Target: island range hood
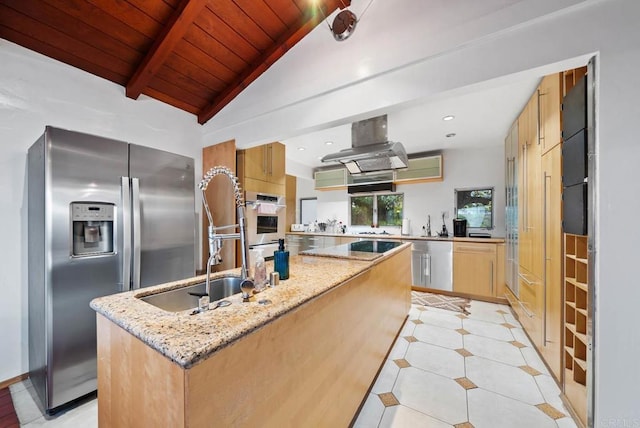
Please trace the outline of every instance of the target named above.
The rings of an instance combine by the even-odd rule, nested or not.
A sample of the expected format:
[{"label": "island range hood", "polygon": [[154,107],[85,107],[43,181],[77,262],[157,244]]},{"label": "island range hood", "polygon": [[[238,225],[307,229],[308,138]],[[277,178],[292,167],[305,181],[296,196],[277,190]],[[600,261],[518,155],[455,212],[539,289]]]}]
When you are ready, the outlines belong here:
[{"label": "island range hood", "polygon": [[405,168],[408,166],[408,158],[402,143],[388,141],[387,134],[387,115],[352,123],[352,147],[323,157],[321,162],[338,162],[344,164],[350,174]]}]

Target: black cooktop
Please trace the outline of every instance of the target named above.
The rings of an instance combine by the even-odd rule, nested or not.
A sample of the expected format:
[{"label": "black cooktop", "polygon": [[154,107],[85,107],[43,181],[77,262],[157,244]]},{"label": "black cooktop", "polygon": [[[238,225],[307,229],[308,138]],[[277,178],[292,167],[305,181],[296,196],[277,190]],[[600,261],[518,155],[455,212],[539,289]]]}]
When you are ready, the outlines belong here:
[{"label": "black cooktop", "polygon": [[402,244],[401,242],[385,241],[372,241],[367,240],[363,241],[359,241],[353,242],[349,244],[351,251],[365,252],[376,253],[383,253],[392,249],[393,249]]}]

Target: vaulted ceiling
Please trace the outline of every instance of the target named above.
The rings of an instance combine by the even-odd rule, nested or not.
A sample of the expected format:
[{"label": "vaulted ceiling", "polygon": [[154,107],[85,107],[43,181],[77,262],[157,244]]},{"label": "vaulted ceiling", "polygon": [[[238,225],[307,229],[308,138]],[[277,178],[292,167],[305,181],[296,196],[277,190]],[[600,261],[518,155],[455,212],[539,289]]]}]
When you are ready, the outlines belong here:
[{"label": "vaulted ceiling", "polygon": [[0,5],[0,37],[126,87],[126,96],[135,99],[144,94],[196,115],[200,124],[205,123],[329,15],[336,10],[350,5],[350,0],[1,0]]}]

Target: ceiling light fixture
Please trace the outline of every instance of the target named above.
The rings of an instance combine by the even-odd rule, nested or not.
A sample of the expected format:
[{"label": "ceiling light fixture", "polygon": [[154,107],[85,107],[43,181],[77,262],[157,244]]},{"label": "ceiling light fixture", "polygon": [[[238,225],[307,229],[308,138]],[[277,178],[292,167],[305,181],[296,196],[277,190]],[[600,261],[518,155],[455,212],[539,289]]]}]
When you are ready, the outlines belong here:
[{"label": "ceiling light fixture", "polygon": [[445,135],[447,136],[445,137],[450,138],[454,137],[457,135],[454,133],[450,133]]},{"label": "ceiling light fixture", "polygon": [[299,152],[300,151],[302,151],[306,150],[305,147],[298,147]]},{"label": "ceiling light fixture", "polygon": [[325,145],[332,145],[334,144],[333,141],[327,141],[326,140]]},{"label": "ceiling light fixture", "polygon": [[[336,41],[343,41],[350,37],[355,30],[356,26],[359,21],[355,13],[348,9],[342,0],[341,0],[343,8],[335,17],[331,26],[327,21],[327,24]],[[371,0],[363,11],[360,17],[361,20],[373,0]],[[326,22],[327,18],[322,8],[323,7],[318,7]]]},{"label": "ceiling light fixture", "polygon": [[447,115],[442,118],[442,120],[447,121],[453,120],[456,117],[452,115]]}]

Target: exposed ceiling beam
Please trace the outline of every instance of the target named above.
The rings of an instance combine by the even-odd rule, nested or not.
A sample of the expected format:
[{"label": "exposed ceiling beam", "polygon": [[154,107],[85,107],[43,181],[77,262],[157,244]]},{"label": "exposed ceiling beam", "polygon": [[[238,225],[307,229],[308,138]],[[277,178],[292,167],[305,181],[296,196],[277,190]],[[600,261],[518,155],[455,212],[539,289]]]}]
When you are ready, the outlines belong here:
[{"label": "exposed ceiling beam", "polygon": [[134,99],[138,98],[178,43],[184,36],[188,29],[193,23],[203,8],[207,4],[208,0],[183,0],[177,8],[169,21],[161,33],[156,39],[151,48],[126,85],[126,96]]},{"label": "exposed ceiling beam", "polygon": [[298,22],[298,24],[293,26],[277,40],[273,44],[270,48],[266,50],[242,73],[218,96],[206,107],[198,114],[198,123],[204,124],[222,109],[250,84],[263,73],[292,47],[317,26],[319,22],[339,8],[344,8],[350,6],[351,0],[327,0],[323,2],[324,7],[321,13],[311,13],[307,16],[303,16]]}]

